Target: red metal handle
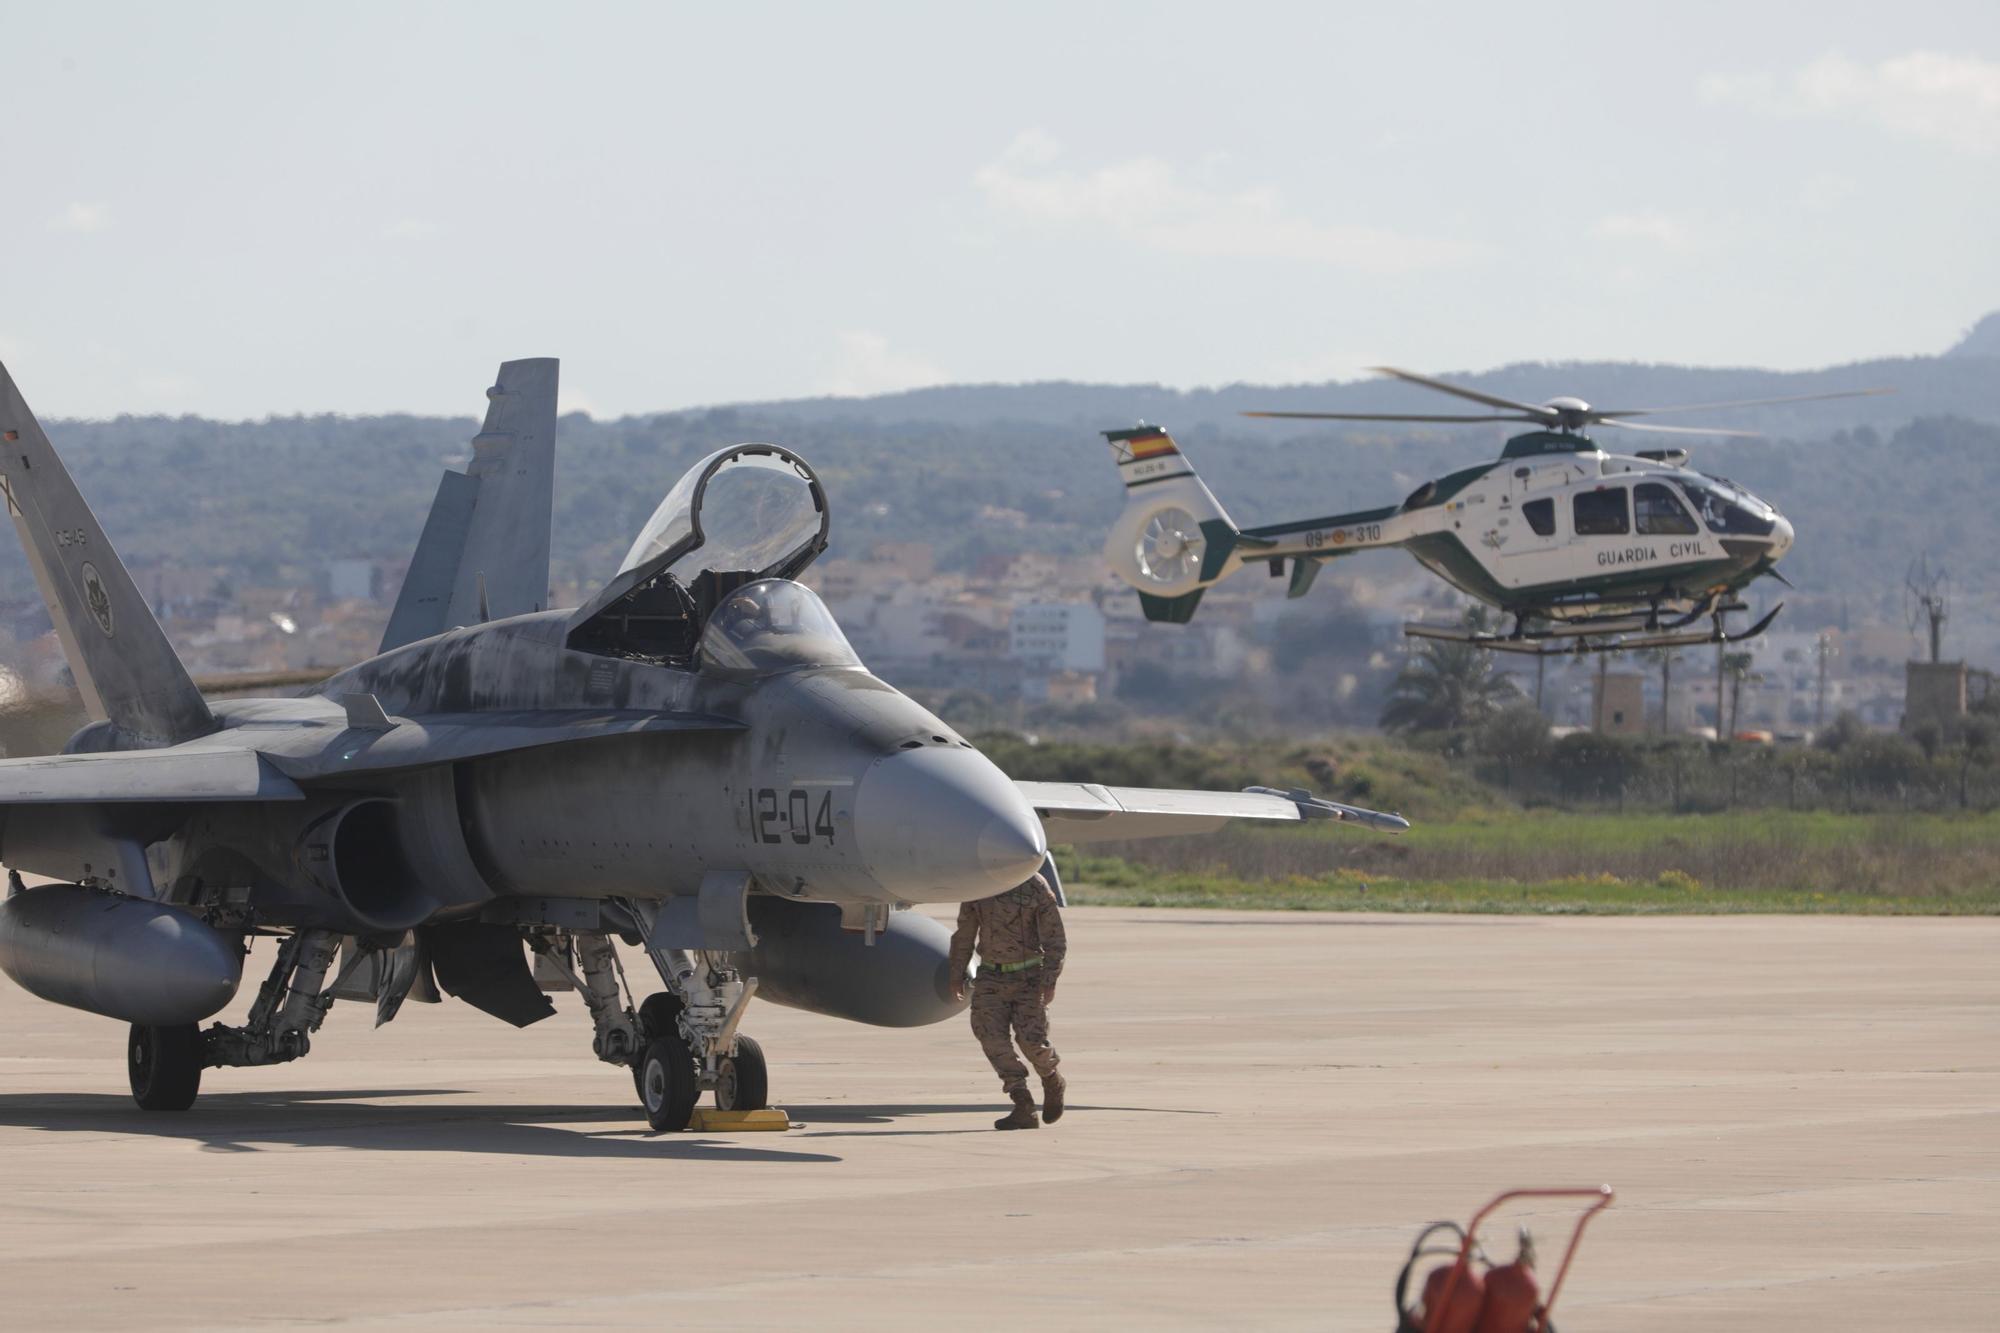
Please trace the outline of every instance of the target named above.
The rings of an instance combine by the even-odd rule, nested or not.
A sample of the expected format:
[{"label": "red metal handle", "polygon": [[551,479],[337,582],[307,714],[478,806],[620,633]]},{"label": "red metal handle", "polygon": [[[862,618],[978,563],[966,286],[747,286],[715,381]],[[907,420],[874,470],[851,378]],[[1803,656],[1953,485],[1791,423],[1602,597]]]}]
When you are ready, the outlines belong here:
[{"label": "red metal handle", "polygon": [[1540,1333],[1545,1329],[1585,1227],[1593,1217],[1611,1204],[1615,1196],[1608,1184],[1595,1187],[1519,1189],[1502,1193],[1487,1203],[1472,1219],[1465,1231],[1459,1257],[1439,1297],[1439,1308],[1447,1307],[1462,1272],[1470,1272],[1471,1257],[1478,1228],[1486,1218],[1505,1203],[1521,1198],[1593,1198],[1597,1201],[1582,1214],[1577,1223],[1547,1298],[1542,1304],[1531,1333]]}]

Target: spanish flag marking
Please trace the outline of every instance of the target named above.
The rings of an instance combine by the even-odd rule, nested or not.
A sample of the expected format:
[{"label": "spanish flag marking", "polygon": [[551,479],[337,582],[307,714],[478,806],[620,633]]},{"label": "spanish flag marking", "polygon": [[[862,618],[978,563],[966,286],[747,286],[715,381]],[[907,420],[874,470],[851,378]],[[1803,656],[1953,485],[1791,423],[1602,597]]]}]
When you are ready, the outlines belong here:
[{"label": "spanish flag marking", "polygon": [[1142,459],[1178,453],[1172,438],[1163,432],[1158,434],[1129,440],[1129,447],[1135,459]]}]

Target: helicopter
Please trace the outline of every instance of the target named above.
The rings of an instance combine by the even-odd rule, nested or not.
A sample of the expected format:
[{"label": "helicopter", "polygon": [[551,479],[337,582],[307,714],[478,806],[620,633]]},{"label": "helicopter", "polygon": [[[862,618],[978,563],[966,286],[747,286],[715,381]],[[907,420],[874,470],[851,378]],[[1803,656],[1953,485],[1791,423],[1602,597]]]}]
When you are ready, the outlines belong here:
[{"label": "helicopter", "polygon": [[1755,432],[1635,421],[1635,417],[1873,395],[1890,391],[1873,389],[1655,408],[1605,409],[1568,395],[1532,405],[1402,370],[1378,366],[1375,372],[1493,409],[1479,414],[1246,412],[1260,418],[1431,423],[1523,422],[1537,428],[1508,439],[1499,458],[1425,482],[1396,505],[1242,529],[1232,521],[1165,429],[1154,425],[1105,432],[1128,497],[1103,549],[1112,570],[1138,591],[1148,620],[1185,624],[1209,587],[1240,568],[1266,563],[1273,577],[1289,576],[1288,596],[1304,596],[1325,562],[1366,550],[1400,546],[1451,586],[1504,614],[1497,630],[1406,623],[1405,634],[1519,653],[1572,653],[1737,642],[1764,632],[1783,604],[1744,629],[1732,630],[1727,618],[1748,611],[1741,592],[1752,580],[1769,575],[1793,544],[1794,528],[1773,506],[1730,481],[1690,469],[1683,446],[1610,454],[1585,432],[1590,426],[1678,435],[1755,438]]}]

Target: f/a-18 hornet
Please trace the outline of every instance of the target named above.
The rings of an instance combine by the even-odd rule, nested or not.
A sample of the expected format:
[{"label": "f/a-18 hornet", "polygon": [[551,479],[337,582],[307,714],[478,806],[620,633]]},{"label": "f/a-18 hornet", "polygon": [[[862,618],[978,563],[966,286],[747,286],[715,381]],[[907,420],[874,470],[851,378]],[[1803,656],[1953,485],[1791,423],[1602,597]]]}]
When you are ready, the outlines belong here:
[{"label": "f/a-18 hornet", "polygon": [[1289,575],[1289,596],[1304,596],[1324,562],[1361,551],[1401,546],[1445,582],[1512,618],[1502,633],[1411,623],[1405,633],[1524,653],[1630,649],[1736,641],[1762,632],[1778,614],[1776,608],[1744,631],[1727,630],[1725,617],[1748,609],[1740,595],[1751,581],[1770,574],[1792,545],[1793,527],[1771,505],[1724,479],[1691,469],[1685,447],[1645,449],[1629,456],[1607,452],[1584,431],[1592,427],[1691,436],[1745,436],[1748,432],[1635,421],[1664,413],[1866,396],[1886,390],[1849,391],[1682,407],[1607,410],[1570,396],[1527,404],[1404,371],[1381,367],[1388,376],[1493,408],[1481,414],[1251,412],[1253,417],[1419,423],[1522,422],[1538,428],[1508,439],[1499,458],[1423,483],[1397,505],[1246,528],[1236,526],[1165,431],[1153,426],[1105,432],[1128,496],[1103,549],[1112,570],[1138,591],[1148,619],[1185,623],[1208,587],[1241,568],[1265,563],[1274,577]]},{"label": "f/a-18 hornet", "polygon": [[[5,370],[0,368],[0,484],[91,718],[59,755],[0,761],[0,854],[11,874],[0,914],[0,969],[37,996],[129,1022],[130,1086],[142,1108],[188,1108],[206,1067],[271,1064],[303,1057],[335,998],[373,1003],[378,1025],[439,989],[516,1026],[554,1012],[546,992],[575,989],[592,1021],[596,1056],[631,1068],[650,1124],[684,1128],[705,1088],[725,1110],[768,1105],[767,1065],[740,1025],[752,997],[865,1023],[911,1027],[955,1014],[944,926],[909,905],[978,900],[1055,869],[1048,845],[1203,831],[1227,820],[1342,820],[1397,831],[1403,820],[1290,792],[1211,793],[1011,781],[950,726],[864,669],[824,604],[796,579],[827,546],[829,511],[821,484],[803,459],[773,444],[739,444],[700,461],[667,494],[608,583],[579,609],[547,608],[557,363],[546,359],[504,363],[466,471],[444,474],[378,656],[333,675],[307,697],[210,701],[198,690]],[[236,995],[250,940],[272,940],[274,961],[242,1024],[199,1027]],[[639,1004],[626,984],[613,939],[643,946],[664,987]],[[28,889],[22,871],[59,882]]]}]

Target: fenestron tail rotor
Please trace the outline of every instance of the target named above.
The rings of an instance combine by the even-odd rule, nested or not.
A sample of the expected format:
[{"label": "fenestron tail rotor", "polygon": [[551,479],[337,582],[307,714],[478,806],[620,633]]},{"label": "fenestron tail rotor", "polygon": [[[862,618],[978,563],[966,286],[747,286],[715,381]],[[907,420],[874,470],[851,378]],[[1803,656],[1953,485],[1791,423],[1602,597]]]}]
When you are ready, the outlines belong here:
[{"label": "fenestron tail rotor", "polygon": [[1205,543],[1198,522],[1187,510],[1176,507],[1157,512],[1149,518],[1141,534],[1136,551],[1139,572],[1149,581],[1163,585],[1177,584],[1198,577]]},{"label": "fenestron tail rotor", "polygon": [[1560,432],[1576,432],[1599,425],[1661,433],[1744,438],[1759,438],[1758,432],[1731,429],[1661,425],[1631,421],[1626,418],[1690,411],[1719,410],[1881,395],[1894,391],[1886,387],[1700,404],[1621,409],[1600,409],[1578,397],[1558,396],[1539,404],[1524,403],[1392,367],[1371,367],[1372,371],[1427,389],[1499,409],[1488,414],[1419,414],[1256,411],[1242,413],[1249,417],[1314,420],[1450,423],[1521,422]]}]

